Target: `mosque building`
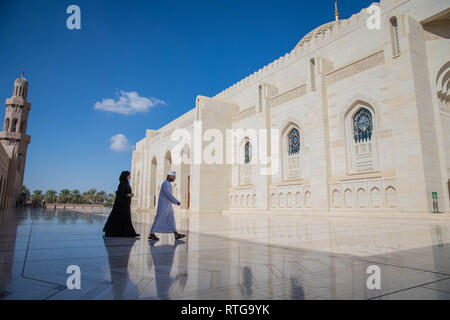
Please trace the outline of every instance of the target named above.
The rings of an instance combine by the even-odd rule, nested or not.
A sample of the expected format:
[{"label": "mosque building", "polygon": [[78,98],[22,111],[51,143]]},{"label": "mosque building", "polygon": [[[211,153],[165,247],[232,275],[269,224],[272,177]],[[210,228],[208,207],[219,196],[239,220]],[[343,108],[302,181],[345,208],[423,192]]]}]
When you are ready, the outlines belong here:
[{"label": "mosque building", "polygon": [[[132,157],[132,186],[135,196],[132,205],[136,211],[154,211],[161,184],[170,170],[176,171],[178,177],[173,186],[174,194],[182,203],[180,211],[196,213],[225,213],[322,211],[327,212],[349,211],[364,212],[433,212],[433,195],[438,197],[439,211],[450,212],[450,12],[448,0],[382,0],[346,19],[340,19],[337,10],[335,20],[318,27],[303,37],[290,52],[212,97],[198,96],[192,109],[161,128],[147,131],[144,139],[138,142]],[[261,138],[245,134],[233,147],[242,160],[238,163],[195,163],[195,139],[178,150],[185,161],[176,164],[173,152],[178,142],[173,140],[174,131],[183,129],[195,136],[196,123],[201,123],[202,133],[212,128],[226,136],[228,129],[264,132],[276,128],[278,144],[261,146]],[[269,158],[278,158],[279,168],[270,174],[261,174],[264,164],[253,162],[257,150],[263,150]],[[1,139],[14,136],[15,155],[26,152],[27,135],[18,133],[2,132]],[[13,96],[9,103],[9,108],[30,106],[26,101],[16,103]],[[203,147],[209,145],[204,138]]]}]

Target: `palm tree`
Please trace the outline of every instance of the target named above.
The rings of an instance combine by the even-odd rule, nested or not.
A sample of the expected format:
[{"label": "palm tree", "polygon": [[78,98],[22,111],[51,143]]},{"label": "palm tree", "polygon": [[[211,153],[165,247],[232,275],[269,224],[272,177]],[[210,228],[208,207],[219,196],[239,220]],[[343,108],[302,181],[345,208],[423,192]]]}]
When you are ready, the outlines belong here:
[{"label": "palm tree", "polygon": [[106,200],[104,204],[105,207],[112,207],[114,203],[115,199],[115,193],[111,193],[107,195]]},{"label": "palm tree", "polygon": [[22,187],[22,193],[25,194],[25,202],[27,202],[30,197],[30,192],[28,188],[24,185]]},{"label": "palm tree", "polygon": [[42,202],[43,198],[42,191],[40,190],[34,190],[32,195],[31,196],[31,200],[33,200],[39,202],[39,203]]},{"label": "palm tree", "polygon": [[95,195],[97,191],[95,190],[97,189],[91,189],[87,191],[87,197],[88,203],[92,204],[93,203],[95,202]]},{"label": "palm tree", "polygon": [[77,204],[81,204],[82,200],[82,197],[79,190],[77,189],[75,189],[71,191],[71,197],[72,203]]},{"label": "palm tree", "polygon": [[[44,193],[40,190],[34,190],[32,195],[28,197],[40,203],[43,199],[48,203],[55,203],[57,202],[66,204],[70,203],[77,204],[102,204],[105,206],[112,206],[114,202],[115,198],[115,193],[110,193],[108,194],[104,191],[96,191],[96,189],[91,189],[87,191],[82,193],[77,189],[71,191],[67,189],[62,189],[58,194],[55,190],[49,189]],[[30,195],[30,191],[23,185],[23,193]]]},{"label": "palm tree", "polygon": [[88,192],[83,192],[82,195],[82,203],[86,204],[89,203],[89,196]]},{"label": "palm tree", "polygon": [[59,194],[58,199],[60,203],[64,203],[66,204],[70,202],[70,195],[71,195],[69,190],[67,189],[62,189]]},{"label": "palm tree", "polygon": [[54,190],[47,190],[44,196],[45,201],[48,203],[55,203],[57,200],[57,192]]},{"label": "palm tree", "polygon": [[95,203],[99,204],[103,204],[105,201],[106,196],[106,192],[104,191],[100,191],[96,193],[94,197]]},{"label": "palm tree", "polygon": [[115,200],[116,194],[114,193],[109,193],[107,197],[107,202],[114,202]]},{"label": "palm tree", "polygon": [[26,197],[30,197],[30,192],[28,188],[24,185],[22,187],[22,193],[24,193],[28,196]]}]

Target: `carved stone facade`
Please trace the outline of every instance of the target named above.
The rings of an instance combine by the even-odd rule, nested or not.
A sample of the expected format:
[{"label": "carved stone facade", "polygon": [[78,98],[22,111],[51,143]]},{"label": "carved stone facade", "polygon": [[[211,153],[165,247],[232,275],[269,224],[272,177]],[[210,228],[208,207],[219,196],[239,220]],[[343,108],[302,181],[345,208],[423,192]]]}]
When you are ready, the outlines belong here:
[{"label": "carved stone facade", "polygon": [[367,210],[372,209],[377,211],[382,210],[395,210],[397,207],[397,189],[394,178],[388,179],[374,178],[376,179],[348,180],[330,184],[330,201],[332,209],[360,209]]},{"label": "carved stone facade", "polygon": [[[357,211],[433,212],[432,193],[437,191],[440,211],[450,212],[450,116],[448,91],[450,68],[449,9],[447,0],[433,0],[432,7],[427,0],[382,0],[378,5],[381,11],[381,28],[369,29],[366,24],[370,14],[364,9],[347,19],[328,23],[315,29],[298,42],[292,51],[211,98],[199,96],[193,110],[158,130],[148,130],[145,138],[137,143],[132,162],[132,178],[136,196],[132,206],[140,211],[153,210],[159,187],[169,169],[177,171],[177,187],[185,211],[195,213],[222,212],[242,212]],[[242,164],[175,164],[171,162],[174,144],[170,136],[178,127],[193,133],[199,120],[203,130],[216,129],[225,135],[228,129],[246,132],[235,145],[237,153],[250,162]],[[258,150],[265,150],[265,155],[278,159],[278,167],[272,162],[270,168],[277,168],[272,174],[262,174],[264,165],[251,162],[248,150],[253,150],[253,158]],[[276,129],[277,145],[257,141],[249,132]],[[196,142],[191,143],[188,154],[190,159],[196,159]]]},{"label": "carved stone facade", "polygon": [[326,80],[329,85],[341,80],[345,79],[362,72],[370,69],[379,65],[383,64],[384,58],[384,53],[385,52],[381,51],[374,54],[352,63],[339,69],[333,71],[326,75]]}]

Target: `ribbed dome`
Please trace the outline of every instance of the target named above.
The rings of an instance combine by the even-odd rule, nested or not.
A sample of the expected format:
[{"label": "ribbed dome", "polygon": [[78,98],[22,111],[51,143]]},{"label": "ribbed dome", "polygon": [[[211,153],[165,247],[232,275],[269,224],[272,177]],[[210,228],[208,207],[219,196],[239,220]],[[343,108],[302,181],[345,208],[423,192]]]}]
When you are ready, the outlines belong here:
[{"label": "ribbed dome", "polygon": [[24,74],[23,71],[21,77],[17,78],[14,83],[15,87],[16,85],[24,87],[28,87],[28,81],[24,78]]},{"label": "ribbed dome", "polygon": [[304,44],[310,42],[313,37],[317,39],[318,38],[322,35],[328,30],[332,29],[341,21],[334,21],[327,23],[320,26],[315,29],[302,38],[295,48],[303,46]]}]

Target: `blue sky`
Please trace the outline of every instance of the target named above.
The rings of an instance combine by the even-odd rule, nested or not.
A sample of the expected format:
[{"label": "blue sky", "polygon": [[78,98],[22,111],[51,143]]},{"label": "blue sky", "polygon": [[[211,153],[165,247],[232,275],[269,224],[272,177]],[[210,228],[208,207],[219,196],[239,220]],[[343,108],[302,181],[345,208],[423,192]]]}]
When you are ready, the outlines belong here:
[{"label": "blue sky", "polygon": [[[12,95],[13,83],[23,68],[30,85],[28,99],[33,103],[27,132],[32,138],[28,153],[25,183],[30,189],[78,189],[82,191],[92,188],[109,192],[115,190],[120,172],[131,168],[131,151],[116,152],[124,148],[120,135],[111,150],[111,137],[122,133],[132,145],[144,137],[146,128],[157,129],[195,106],[195,98],[198,94],[212,96],[290,51],[303,36],[316,27],[334,19],[334,0],[305,1],[283,0],[272,1],[234,0],[182,1],[166,0],[153,1],[123,0],[106,1],[94,0],[27,0],[0,0],[0,77],[1,123],[4,119],[4,100]],[[359,0],[340,0],[339,5],[341,18],[346,18],[370,5],[373,1]],[[68,30],[66,26],[67,6],[75,4],[81,8],[81,30]]]}]

